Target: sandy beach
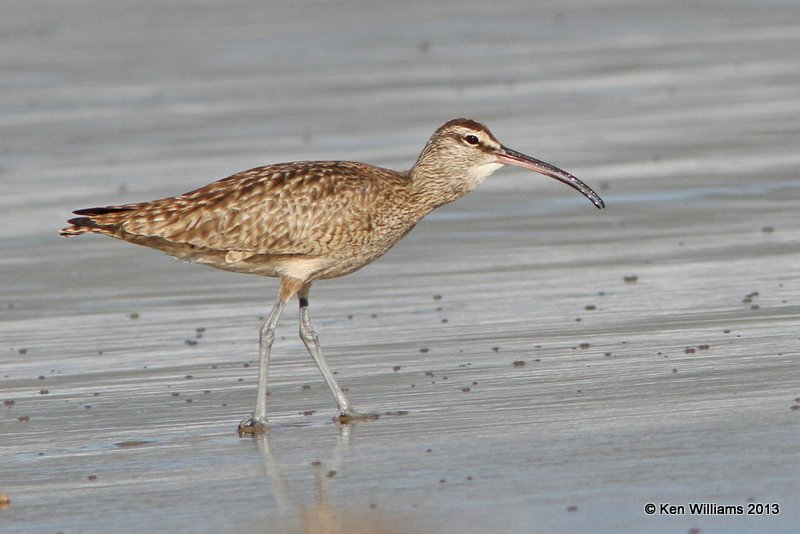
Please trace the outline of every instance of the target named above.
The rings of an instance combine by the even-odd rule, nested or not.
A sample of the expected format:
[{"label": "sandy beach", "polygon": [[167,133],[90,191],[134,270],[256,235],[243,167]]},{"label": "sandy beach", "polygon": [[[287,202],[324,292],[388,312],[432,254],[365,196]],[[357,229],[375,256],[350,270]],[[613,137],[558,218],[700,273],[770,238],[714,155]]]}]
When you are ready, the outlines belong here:
[{"label": "sandy beach", "polygon": [[[372,3],[136,2],[86,0],[66,3],[28,2],[0,6],[0,401],[0,515],[0,531],[34,533],[122,532],[431,533],[534,532],[791,533],[800,522],[800,9],[796,1],[676,2],[635,1]],[[483,121],[504,144],[568,170],[595,188],[608,205],[601,212],[575,191],[541,175],[502,168],[474,193],[431,214],[387,255],[354,275],[314,284],[310,309],[329,363],[357,408],[382,414],[379,420],[344,426],[331,422],[336,406],[299,338],[295,303],[281,317],[271,362],[268,436],[240,439],[235,428],[256,400],[258,328],[277,297],[277,281],[180,263],[158,252],[97,236],[64,239],[56,235],[74,209],[146,200],[178,194],[254,166],[305,159],[349,159],[400,169],[410,168],[430,134],[447,119],[463,116]]]}]

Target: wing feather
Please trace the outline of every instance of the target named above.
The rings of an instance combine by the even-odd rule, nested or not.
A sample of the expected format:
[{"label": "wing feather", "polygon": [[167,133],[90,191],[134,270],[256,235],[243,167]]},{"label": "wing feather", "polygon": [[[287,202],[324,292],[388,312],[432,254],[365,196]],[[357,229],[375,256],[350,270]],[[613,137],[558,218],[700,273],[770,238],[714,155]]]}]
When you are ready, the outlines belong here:
[{"label": "wing feather", "polygon": [[129,234],[162,238],[172,242],[213,249],[255,254],[288,254],[319,255],[346,246],[351,246],[370,232],[376,205],[382,204],[392,188],[387,186],[387,181],[408,180],[404,173],[348,162],[297,162],[261,167],[242,172],[181,195],[146,203],[102,208],[108,213],[98,218],[119,218],[120,229]]}]

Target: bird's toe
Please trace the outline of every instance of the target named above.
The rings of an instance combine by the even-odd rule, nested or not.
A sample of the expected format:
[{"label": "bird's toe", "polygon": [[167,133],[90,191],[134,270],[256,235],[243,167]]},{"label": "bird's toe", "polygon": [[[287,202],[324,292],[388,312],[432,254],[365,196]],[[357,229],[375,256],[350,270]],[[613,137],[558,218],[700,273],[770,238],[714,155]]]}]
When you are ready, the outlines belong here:
[{"label": "bird's toe", "polygon": [[349,410],[344,411],[340,410],[334,418],[334,421],[338,423],[346,424],[363,421],[378,419],[380,415],[373,413],[365,413]]},{"label": "bird's toe", "polygon": [[251,435],[265,433],[269,427],[267,420],[251,415],[241,421],[238,427],[238,432],[240,436],[245,435]]}]

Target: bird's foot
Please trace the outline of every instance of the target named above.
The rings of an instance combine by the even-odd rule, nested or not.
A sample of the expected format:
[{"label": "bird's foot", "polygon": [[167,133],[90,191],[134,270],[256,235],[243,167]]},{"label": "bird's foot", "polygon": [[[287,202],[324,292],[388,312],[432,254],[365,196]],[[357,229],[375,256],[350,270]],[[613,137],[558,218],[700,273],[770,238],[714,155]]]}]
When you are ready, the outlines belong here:
[{"label": "bird's foot", "polygon": [[344,410],[340,409],[337,413],[333,420],[338,423],[345,424],[353,423],[363,421],[378,419],[380,415],[373,413],[363,413],[348,409]]},{"label": "bird's foot", "polygon": [[262,434],[268,430],[269,426],[268,421],[264,418],[258,417],[252,414],[241,421],[238,427],[238,433],[240,436]]}]

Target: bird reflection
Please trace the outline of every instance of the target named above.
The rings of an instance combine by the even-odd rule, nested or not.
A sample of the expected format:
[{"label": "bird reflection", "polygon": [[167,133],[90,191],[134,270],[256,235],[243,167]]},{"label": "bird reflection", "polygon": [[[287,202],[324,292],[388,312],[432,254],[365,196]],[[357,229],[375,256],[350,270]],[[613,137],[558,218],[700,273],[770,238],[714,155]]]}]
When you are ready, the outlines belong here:
[{"label": "bird reflection", "polygon": [[[396,515],[380,511],[374,503],[361,506],[342,506],[331,501],[331,488],[337,483],[337,479],[347,468],[342,463],[349,449],[354,425],[350,424],[337,425],[339,432],[338,439],[327,461],[314,461],[309,465],[315,470],[314,487],[314,502],[309,504],[299,502],[293,495],[281,472],[281,464],[274,452],[271,441],[280,437],[280,433],[268,432],[254,437],[264,458],[266,471],[279,512],[280,522],[279,532],[290,534],[424,534],[432,531],[422,528],[406,517],[400,518]],[[269,531],[275,531],[275,523],[270,520]]]}]

